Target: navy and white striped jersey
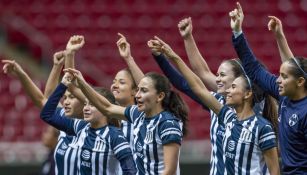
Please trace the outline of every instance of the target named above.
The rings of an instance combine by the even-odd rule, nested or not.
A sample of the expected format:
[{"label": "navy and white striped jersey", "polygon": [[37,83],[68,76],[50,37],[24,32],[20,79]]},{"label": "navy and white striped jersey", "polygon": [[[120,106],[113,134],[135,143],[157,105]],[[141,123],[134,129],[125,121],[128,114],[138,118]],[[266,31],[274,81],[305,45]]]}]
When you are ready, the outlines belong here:
[{"label": "navy and white striped jersey", "polygon": [[[225,132],[225,125],[226,124],[222,123],[219,124],[218,120],[218,116],[211,110],[210,111],[211,122],[210,127],[210,135],[211,147],[211,155],[210,164],[211,166],[210,171],[210,175],[222,175],[224,172],[225,167],[224,169],[223,152],[223,140]],[[224,105],[226,101],[225,100],[224,96],[214,92],[210,92],[220,103]]]},{"label": "navy and white striped jersey", "polygon": [[[183,135],[182,130],[182,122],[175,117],[170,112],[164,111],[150,118],[146,118],[146,113],[138,111],[137,105],[132,105],[134,106],[127,107],[125,111],[125,115],[129,122],[133,123],[134,139],[134,158],[136,162],[139,173],[139,175],[155,175],[162,174],[164,170],[164,162],[163,145],[170,143],[177,143],[181,145]],[[177,174],[179,174],[179,162],[178,160],[177,170]]]},{"label": "navy and white striped jersey", "polygon": [[[65,123],[66,127],[65,131],[70,133],[72,136],[67,135],[60,140],[56,150],[55,157],[58,167],[58,174],[65,174],[96,175],[101,174],[110,175],[114,175],[119,174],[120,166],[119,160],[121,160],[128,156],[133,156],[130,147],[123,134],[118,128],[111,126],[105,126],[101,128],[97,129],[91,128],[89,123],[82,120],[67,118],[61,122]],[[69,140],[66,138],[72,138],[71,142],[67,144],[66,140]]]},{"label": "navy and white striped jersey", "polygon": [[[120,163],[121,162],[122,168],[125,167],[125,171],[130,174],[136,173],[134,161],[131,165],[127,165],[132,162],[124,162],[133,157],[129,144],[120,129],[107,125],[103,127],[96,129],[90,127],[90,123],[88,123],[83,120],[74,119],[63,116],[63,112],[56,108],[57,104],[67,88],[64,84],[59,84],[55,91],[49,98],[42,110],[41,117],[44,121],[58,129],[63,131],[68,135],[72,135],[72,140],[69,144],[65,143],[65,139],[58,144],[55,157],[57,159],[59,155],[63,159],[57,162],[64,164],[58,167],[58,173],[69,175],[73,175],[77,174],[84,175],[96,175],[101,174],[110,175],[114,175],[118,174]],[[64,135],[60,135],[66,138]]]},{"label": "navy and white striped jersey", "polygon": [[74,127],[77,134],[77,139],[74,139],[70,145],[72,156],[76,150],[76,160],[78,167],[78,174],[85,175],[99,175],[97,174],[114,175],[119,174],[120,165],[119,161],[123,159],[128,156],[133,156],[130,147],[123,134],[118,128],[111,126],[105,126],[101,128],[95,129],[90,127],[90,124],[88,124],[84,127],[82,127],[83,121],[81,122],[74,122]]},{"label": "navy and white striped jersey", "polygon": [[[66,156],[66,152],[68,148],[68,146],[72,141],[74,137],[75,136],[68,135],[64,132],[62,131],[61,130],[58,138],[58,142],[55,149],[54,153],[55,167],[55,174],[58,175],[64,175],[68,174],[68,169],[67,165],[70,164],[76,160],[74,159],[69,159],[68,154]],[[65,117],[64,110],[63,108],[57,108],[55,114],[56,115],[57,115],[60,117]]]},{"label": "navy and white striped jersey", "polygon": [[226,172],[225,170],[224,175],[233,174],[262,174],[265,163],[263,155],[263,151],[276,147],[276,136],[273,130],[272,126],[269,121],[260,116],[255,115],[244,120],[237,120],[237,117],[233,110],[226,106],[224,106],[221,110],[219,114],[219,123],[223,123],[226,124],[226,129],[225,136],[223,140],[224,160]]},{"label": "navy and white striped jersey", "polygon": [[121,129],[123,132],[123,133],[131,147],[132,150],[134,146],[133,145],[133,126],[130,122],[122,120],[121,123]]}]

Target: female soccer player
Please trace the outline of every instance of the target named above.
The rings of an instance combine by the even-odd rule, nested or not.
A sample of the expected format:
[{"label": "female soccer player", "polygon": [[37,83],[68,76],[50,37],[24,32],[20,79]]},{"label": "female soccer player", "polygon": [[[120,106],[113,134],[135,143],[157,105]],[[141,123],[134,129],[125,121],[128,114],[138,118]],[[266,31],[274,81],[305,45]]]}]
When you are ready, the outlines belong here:
[{"label": "female soccer player", "polygon": [[[83,109],[84,116],[84,120],[73,119],[65,117],[61,117],[60,113],[56,109],[58,104],[71,82],[68,73],[64,75],[64,76],[61,82],[46,103],[41,112],[41,118],[49,124],[66,133],[73,136],[73,140],[67,147],[67,158],[74,161],[67,167],[72,170],[73,174],[79,173],[84,175],[89,174],[110,174],[108,175],[118,174],[118,167],[120,162],[123,174],[128,175],[136,174],[136,169],[131,150],[128,143],[120,130],[113,126],[109,125],[111,122],[103,115],[91,104],[86,99],[86,103]],[[96,90],[97,91],[112,103],[115,103],[115,99],[112,93],[105,89],[101,88]]]},{"label": "female soccer player", "polygon": [[138,91],[136,95],[137,104],[126,108],[112,104],[103,97],[95,92],[85,81],[79,71],[71,69],[65,70],[73,74],[78,81],[79,86],[88,99],[92,103],[105,115],[115,117],[122,120],[127,120],[134,125],[134,158],[136,162],[139,174],[159,174],[168,175],[179,174],[179,152],[182,138],[186,131],[187,111],[186,106],[178,94],[177,94],[170,89],[171,87],[166,77],[163,76],[156,73],[148,73],[143,77],[138,86]]},{"label": "female soccer player", "polygon": [[306,150],[307,146],[307,112],[306,108],[307,104],[307,80],[306,82],[307,74],[307,59],[295,57],[284,62],[283,63],[280,68],[280,75],[277,77],[263,69],[259,64],[259,63],[249,47],[244,35],[242,32],[242,24],[244,16],[242,8],[238,2],[237,4],[237,8],[229,13],[231,20],[231,27],[234,33],[233,42],[234,47],[238,55],[242,62],[248,76],[249,76],[263,89],[269,93],[279,101],[279,127],[279,143],[282,162],[282,168],[283,174],[305,174],[307,171],[307,154]]},{"label": "female soccer player", "polygon": [[[253,109],[254,101],[256,97],[251,82],[247,76],[240,76],[233,81],[230,88],[226,90],[226,105],[221,104],[214,95],[212,95],[201,81],[185,64],[181,59],[167,44],[157,37],[156,36],[154,41],[156,44],[153,48],[163,53],[174,62],[182,74],[189,84],[192,90],[206,106],[211,109],[214,113],[218,114],[218,124],[224,123],[226,129],[223,141],[223,148],[225,168],[224,174],[243,174],[248,173],[262,174],[263,168],[266,162],[271,174],[279,174],[279,169],[276,142],[276,138],[272,126],[268,120],[259,115],[255,115]],[[270,116],[269,111],[264,111],[264,115],[270,120]],[[228,106],[235,108],[236,113],[230,108]]]},{"label": "female soccer player", "polygon": [[[4,73],[15,74],[20,81],[27,94],[31,99],[35,105],[41,109],[45,104],[48,98],[57,85],[64,62],[65,62],[65,67],[72,65],[73,61],[74,53],[81,48],[84,44],[84,38],[81,36],[72,36],[67,44],[66,50],[55,53],[53,59],[54,63],[46,84],[44,95],[40,90],[22,68],[19,64],[12,60],[1,60],[5,64],[3,67]],[[59,108],[60,115],[75,118],[83,118],[83,104],[82,100],[84,100],[82,93],[78,92],[79,89],[75,88],[72,88],[71,91],[66,91],[64,95],[63,107]],[[57,145],[54,152],[55,162],[55,173],[59,175],[64,174],[62,175],[69,174],[70,170],[66,167],[71,161],[65,158],[65,154],[68,144],[72,142],[72,137],[67,135],[63,132],[60,132]]]},{"label": "female soccer player", "polygon": [[[192,34],[192,22],[191,18],[185,18],[179,22],[178,27],[181,35],[184,40],[186,51],[190,62],[193,69],[207,87],[214,91],[212,93],[218,99],[221,104],[225,104],[226,89],[228,89],[235,78],[239,77],[242,73],[242,69],[236,60],[226,60],[222,62],[218,69],[217,75],[214,75],[211,71],[205,60],[201,55],[197,47]],[[224,174],[223,150],[222,145],[222,141],[225,131],[225,126],[222,124],[218,124],[218,116],[204,104],[202,102],[193,92],[184,78],[167,60],[165,56],[156,50],[154,46],[156,41],[150,40],[148,44],[152,51],[154,58],[164,73],[175,87],[187,95],[199,104],[203,106],[204,109],[210,111],[211,120],[210,129],[211,148],[210,173],[212,175],[220,175]],[[264,98],[259,98],[257,102],[254,106],[254,110],[257,114],[261,114],[263,110]],[[276,107],[273,107],[272,112],[277,124],[277,112]],[[271,97],[266,99],[266,104],[275,103]],[[264,92],[257,91],[261,94]]]},{"label": "female soccer player", "polygon": [[[130,45],[127,41],[126,37],[119,33],[118,34],[120,37],[118,41],[117,40],[117,45],[120,55],[126,63],[128,67],[128,69],[123,69],[118,72],[114,78],[113,82],[111,86],[111,90],[113,94],[115,97],[117,103],[121,106],[126,107],[131,106],[135,104],[135,95],[137,92],[137,88],[136,84],[138,84],[140,80],[144,75],[143,73],[137,65],[131,55]],[[127,121],[123,120],[121,122],[121,127],[127,140],[130,144],[132,149],[133,149],[133,128],[132,124]]]}]

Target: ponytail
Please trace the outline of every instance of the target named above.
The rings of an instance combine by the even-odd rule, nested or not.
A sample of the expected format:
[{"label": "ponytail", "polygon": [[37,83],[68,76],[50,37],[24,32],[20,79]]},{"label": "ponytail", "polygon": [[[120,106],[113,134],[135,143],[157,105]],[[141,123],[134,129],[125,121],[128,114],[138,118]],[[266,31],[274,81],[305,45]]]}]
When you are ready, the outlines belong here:
[{"label": "ponytail", "polygon": [[270,121],[270,122],[273,126],[273,128],[277,136],[278,130],[278,119],[277,104],[275,99],[271,96],[267,94],[265,94],[264,98],[265,102],[263,110],[263,114],[264,118],[265,118]]},{"label": "ponytail", "polygon": [[174,116],[182,121],[183,125],[182,129],[184,137],[186,135],[188,130],[187,131],[188,113],[188,108],[186,104],[183,100],[178,93],[171,90],[167,96],[163,99],[162,103],[162,107],[166,110],[174,114]]},{"label": "ponytail", "polygon": [[146,74],[145,73],[145,77],[148,77],[153,80],[156,91],[159,93],[163,92],[165,95],[164,99],[162,101],[162,105],[163,109],[172,113],[177,118],[182,121],[183,125],[183,127],[182,131],[184,136],[186,135],[187,131],[188,111],[188,107],[179,95],[179,94],[171,90],[171,86],[169,81],[165,76],[158,74],[154,72],[150,72]]}]

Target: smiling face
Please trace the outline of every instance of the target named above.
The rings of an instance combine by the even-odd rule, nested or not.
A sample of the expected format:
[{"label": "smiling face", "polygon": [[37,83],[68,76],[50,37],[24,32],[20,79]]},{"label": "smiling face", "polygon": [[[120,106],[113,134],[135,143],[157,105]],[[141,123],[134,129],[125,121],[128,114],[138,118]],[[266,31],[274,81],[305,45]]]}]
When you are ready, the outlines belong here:
[{"label": "smiling face", "polygon": [[73,94],[68,91],[66,91],[63,97],[64,98],[63,105],[63,106],[65,110],[65,115],[67,116],[78,117],[82,117],[83,115],[82,108],[83,110],[83,105]]},{"label": "smiling face", "polygon": [[291,97],[296,93],[297,87],[297,78],[291,74],[291,67],[292,65],[287,62],[285,62],[281,65],[280,70],[280,75],[276,81],[279,87],[279,89],[278,87],[279,95],[283,96],[287,96]]},{"label": "smiling face", "polygon": [[162,102],[163,97],[161,100],[161,94],[158,94],[156,89],[155,89],[153,80],[149,77],[144,77],[140,82],[138,86],[138,90],[136,95],[136,99],[138,108],[139,111],[143,111],[148,114],[152,113],[152,110],[156,108],[159,104],[160,107]]},{"label": "smiling face", "polygon": [[221,94],[226,94],[226,89],[228,89],[231,85],[235,78],[234,73],[232,69],[233,67],[234,66],[227,62],[223,62],[219,67],[218,72],[217,70],[216,80],[217,88],[217,92]]},{"label": "smiling face", "polygon": [[246,82],[243,77],[237,77],[232,83],[230,87],[226,91],[227,95],[226,96],[226,104],[234,107],[242,105],[247,97],[247,92],[250,92],[250,90],[247,90],[246,87]]},{"label": "smiling face", "polygon": [[122,106],[132,105],[134,103],[135,93],[136,95],[136,90],[135,86],[134,81],[131,76],[129,72],[125,70],[120,70],[115,77],[111,86],[111,91],[115,97],[116,101]]},{"label": "smiling face", "polygon": [[96,107],[91,104],[88,100],[87,98],[83,109],[84,119],[86,121],[95,124],[93,123],[98,123],[98,122],[102,116],[102,114],[98,111]]}]

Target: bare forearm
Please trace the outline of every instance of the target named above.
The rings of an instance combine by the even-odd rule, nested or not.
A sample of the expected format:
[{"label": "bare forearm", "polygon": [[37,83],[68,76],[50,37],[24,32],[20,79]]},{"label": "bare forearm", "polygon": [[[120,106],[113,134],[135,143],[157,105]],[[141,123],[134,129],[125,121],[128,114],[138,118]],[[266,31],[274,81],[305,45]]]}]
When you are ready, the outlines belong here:
[{"label": "bare forearm", "polygon": [[49,75],[48,79],[46,83],[44,94],[45,97],[49,97],[55,89],[57,86],[60,80],[61,71],[62,67],[61,65],[53,65],[53,67]]},{"label": "bare forearm", "polygon": [[70,68],[75,68],[75,62],[74,58],[75,56],[75,52],[73,51],[64,51],[66,52],[65,55],[65,69]]},{"label": "bare forearm", "polygon": [[87,82],[83,81],[79,81],[79,86],[82,92],[85,96],[96,108],[100,110],[100,112],[101,112],[105,114],[107,113],[106,109],[111,106],[111,103],[105,98],[96,92]]},{"label": "bare forearm", "polygon": [[136,63],[133,58],[134,57],[130,57],[130,58],[125,59],[127,65],[131,73],[136,84],[140,84],[139,83],[144,76],[144,74],[140,68]]},{"label": "bare forearm", "polygon": [[199,77],[191,71],[179,56],[174,56],[172,59],[174,63],[187,81],[192,90],[197,94],[197,92],[195,92],[197,89],[204,88],[206,92],[207,91],[208,91],[207,89],[202,83]]},{"label": "bare forearm", "polygon": [[117,105],[112,104],[104,97],[95,91],[87,82],[83,81],[81,81],[80,83],[79,81],[79,86],[83,93],[90,102],[102,113],[108,117],[113,117],[120,120],[127,120],[125,116],[124,115],[125,108]]},{"label": "bare forearm", "polygon": [[284,34],[279,34],[281,35],[275,36],[276,38],[277,43],[278,47],[282,62],[287,61],[289,59],[294,57],[293,53],[291,51],[290,47],[288,45],[286,38]]},{"label": "bare forearm", "polygon": [[192,68],[195,72],[201,79],[206,85],[208,88],[214,91],[216,91],[217,87],[215,81],[215,76],[211,71],[208,65],[202,56],[197,46],[192,34],[190,36],[184,39],[184,43],[187,54]]},{"label": "bare forearm", "polygon": [[184,77],[187,81],[192,90],[200,99],[205,105],[216,113],[219,113],[220,109],[221,111],[222,105],[215,99],[217,98],[213,97],[206,87],[202,82],[198,76],[192,72],[182,60],[179,56],[177,56],[172,59],[177,66],[180,71]]},{"label": "bare forearm", "polygon": [[85,96],[80,89],[74,86],[69,86],[68,88],[68,92],[69,90],[77,99],[83,103],[87,102],[86,101],[85,99],[87,98]]},{"label": "bare forearm", "polygon": [[35,84],[31,79],[26,73],[22,71],[17,73],[17,77],[18,77],[24,89],[27,94],[31,99],[36,106],[40,108],[42,108],[44,105],[46,101],[46,99],[42,92],[41,91]]}]

